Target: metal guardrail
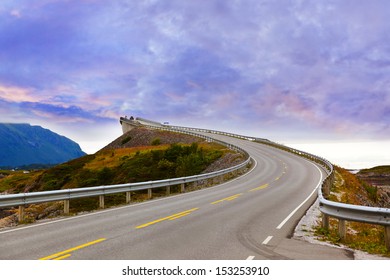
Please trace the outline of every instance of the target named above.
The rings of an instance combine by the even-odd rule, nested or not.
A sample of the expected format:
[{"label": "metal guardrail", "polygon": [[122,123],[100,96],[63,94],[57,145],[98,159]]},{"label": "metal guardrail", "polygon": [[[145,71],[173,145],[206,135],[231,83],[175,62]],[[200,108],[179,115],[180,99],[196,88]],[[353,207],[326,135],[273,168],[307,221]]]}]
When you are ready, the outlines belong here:
[{"label": "metal guardrail", "polygon": [[67,200],[79,198],[92,197],[103,195],[151,189],[177,185],[208,179],[223,175],[235,171],[245,166],[249,163],[250,159],[249,157],[247,160],[235,166],[222,170],[204,174],[184,177],[169,179],[144,182],[123,184],[112,185],[62,190],[37,192],[14,194],[0,196],[0,208],[19,206],[25,206],[31,204],[58,201]]},{"label": "metal guardrail", "polygon": [[321,212],[327,215],[341,219],[351,221],[361,222],[386,226],[390,226],[390,208],[381,208],[364,206],[352,205],[326,200],[325,198],[320,196],[320,208]]},{"label": "metal guardrail", "polygon": [[64,200],[67,201],[76,198],[99,196],[101,197],[107,194],[121,193],[156,188],[165,187],[213,178],[242,168],[250,162],[250,156],[246,151],[237,146],[193,132],[193,131],[210,133],[223,135],[246,140],[253,141],[272,146],[306,158],[321,165],[326,169],[327,175],[318,191],[318,196],[320,204],[320,210],[323,214],[323,225],[326,229],[329,225],[329,216],[339,219],[339,233],[341,238],[345,237],[345,220],[354,221],[381,225],[385,226],[385,234],[386,246],[390,251],[390,209],[364,206],[360,206],[335,202],[326,199],[334,182],[334,172],[333,165],[324,158],[279,144],[273,142],[266,139],[258,138],[208,129],[194,128],[165,125],[144,119],[136,118],[147,124],[142,124],[151,128],[176,132],[183,133],[203,138],[207,140],[219,143],[229,148],[243,153],[247,158],[245,162],[233,167],[219,171],[206,174],[164,180],[136,183],[103,186],[87,188],[40,192],[9,195],[4,195],[0,196],[0,208],[14,206],[24,206],[29,204]]},{"label": "metal guardrail", "polygon": [[290,148],[279,144],[267,142],[262,142],[265,144],[271,145],[309,159],[310,160],[320,164],[327,170],[327,175],[318,191],[319,207],[322,214],[322,227],[329,230],[329,217],[337,218],[339,222],[338,225],[338,233],[341,240],[345,240],[346,236],[346,221],[352,221],[380,225],[384,226],[384,237],[387,250],[390,251],[390,209],[388,208],[371,207],[348,204],[331,201],[325,198],[329,196],[331,188],[334,183],[334,172],[333,165],[325,159],[305,152]]},{"label": "metal guardrail", "polygon": [[[245,157],[245,161],[235,166],[221,170],[204,174],[177,178],[145,182],[122,184],[102,186],[60,190],[24,193],[3,195],[0,196],[0,208],[19,206],[19,220],[23,220],[23,215],[24,209],[22,207],[32,204],[59,201],[65,201],[64,212],[69,214],[69,200],[78,198],[93,197],[100,196],[100,207],[104,209],[104,195],[120,193],[126,193],[129,198],[131,191],[148,190],[149,198],[151,195],[151,190],[155,188],[168,187],[176,185],[182,185],[182,191],[184,188],[184,184],[213,178],[236,171],[244,167],[250,163],[251,159],[248,153],[244,150],[237,146],[202,135],[194,132],[184,131],[162,127],[153,126],[153,128],[183,133],[205,139],[211,142],[216,142],[238,152],[242,153]],[[129,202],[130,198],[125,200]]]},{"label": "metal guardrail", "polygon": [[319,204],[320,210],[323,214],[322,223],[324,228],[329,228],[329,217],[333,217],[339,219],[339,234],[341,239],[345,239],[346,231],[345,221],[353,221],[381,225],[385,227],[385,240],[387,249],[390,251],[390,209],[386,208],[362,206],[342,203],[331,201],[327,199],[334,182],[334,169],[332,164],[327,160],[321,157],[302,151],[279,144],[271,141],[267,139],[257,138],[207,129],[193,128],[174,126],[176,129],[212,133],[258,142],[278,148],[308,159],[309,160],[319,164],[325,168],[327,175],[318,191]]}]

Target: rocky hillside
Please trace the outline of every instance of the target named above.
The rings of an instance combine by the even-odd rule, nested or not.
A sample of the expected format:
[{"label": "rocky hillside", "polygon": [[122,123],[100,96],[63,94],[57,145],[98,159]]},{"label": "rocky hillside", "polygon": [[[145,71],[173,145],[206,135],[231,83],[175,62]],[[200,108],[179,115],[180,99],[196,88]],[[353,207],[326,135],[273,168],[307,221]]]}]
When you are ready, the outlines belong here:
[{"label": "rocky hillside", "polygon": [[[26,174],[22,172],[0,171],[0,194],[51,190],[69,188],[78,188],[103,185],[154,180],[185,176],[220,170],[237,164],[245,160],[241,154],[231,151],[221,145],[207,142],[200,138],[169,132],[148,129],[139,127],[123,135],[93,155],[87,155],[45,170],[37,171]],[[26,210],[29,221],[55,216],[62,213],[62,207],[61,202],[31,205]],[[96,208],[96,198],[89,198],[71,202],[71,212],[88,211]],[[17,224],[17,218],[16,209],[4,210],[0,209],[0,228]],[[124,195],[110,195],[106,199],[106,205],[115,205],[123,202]],[[143,199],[144,195],[142,192],[137,192],[132,195],[132,200]],[[157,196],[165,194],[165,190],[156,190],[153,194]]]},{"label": "rocky hillside", "polygon": [[0,124],[0,167],[4,167],[15,168],[23,165],[38,164],[55,164],[62,163],[81,156],[86,155],[80,148],[78,144],[67,138],[59,135],[47,129],[45,129],[39,126],[32,126],[28,124],[4,124]]},{"label": "rocky hillside", "polygon": [[42,171],[33,172],[29,174],[7,172],[0,177],[0,192],[14,193],[86,187],[163,179],[186,176],[223,169],[236,164],[244,159],[240,154],[232,152],[220,145],[213,143],[209,143],[200,138],[177,133],[147,129],[139,127],[118,138],[101,150],[92,155],[87,155]]},{"label": "rocky hillside", "polygon": [[155,146],[159,145],[179,143],[186,144],[190,144],[196,142],[200,142],[204,141],[203,139],[196,137],[188,135],[166,131],[155,130],[142,127],[138,127],[124,134],[102,149],[104,150],[113,149],[126,148],[148,146]]},{"label": "rocky hillside", "polygon": [[376,191],[377,200],[377,205],[380,207],[390,208],[390,166],[378,166],[373,168],[360,170],[357,174],[357,176],[360,180],[373,187]]},{"label": "rocky hillside", "polygon": [[[347,229],[345,238],[341,239],[338,232],[339,224],[338,219],[330,218],[329,225],[329,229],[323,229],[321,221],[321,215],[317,204],[310,212],[312,216],[316,212],[315,217],[311,217],[312,222],[314,229],[314,239],[328,242],[337,246],[344,246],[355,250],[359,250],[358,255],[362,255],[360,251],[366,252],[384,257],[390,257],[390,253],[386,247],[384,238],[385,230],[384,226],[371,224],[348,221],[346,229]],[[366,182],[348,170],[335,166],[335,183],[331,190],[330,200],[345,203],[364,206],[390,208],[390,196],[388,191],[382,192],[380,188]],[[307,236],[307,231],[305,227],[305,231],[299,234]],[[319,210],[314,210],[316,208]]]},{"label": "rocky hillside", "polygon": [[376,186],[389,186],[390,188],[390,166],[388,165],[386,166],[378,166],[373,168],[360,170],[357,174],[358,177],[363,180]]},{"label": "rocky hillside", "polygon": [[[390,187],[386,186],[379,186],[372,184],[368,179],[366,182],[367,175],[362,176],[358,174],[358,175],[351,174],[350,172],[345,169],[336,166],[336,179],[339,178],[338,183],[334,188],[335,193],[338,193],[337,197],[333,197],[333,200],[352,204],[374,207],[390,208]],[[371,172],[363,172],[363,174],[371,174]],[[379,177],[378,173],[376,176]]]}]

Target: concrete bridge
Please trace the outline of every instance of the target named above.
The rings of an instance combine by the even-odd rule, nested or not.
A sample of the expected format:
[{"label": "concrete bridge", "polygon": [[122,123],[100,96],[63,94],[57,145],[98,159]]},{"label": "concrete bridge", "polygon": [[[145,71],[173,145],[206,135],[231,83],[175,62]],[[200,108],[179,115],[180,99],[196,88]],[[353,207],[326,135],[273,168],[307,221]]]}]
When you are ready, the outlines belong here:
[{"label": "concrete bridge", "polygon": [[128,133],[126,132],[130,131],[135,128],[144,125],[151,125],[159,127],[159,126],[163,126],[162,124],[154,121],[148,120],[143,118],[135,117],[132,116],[128,118],[127,116],[120,118],[120,123],[122,127],[123,134]]}]

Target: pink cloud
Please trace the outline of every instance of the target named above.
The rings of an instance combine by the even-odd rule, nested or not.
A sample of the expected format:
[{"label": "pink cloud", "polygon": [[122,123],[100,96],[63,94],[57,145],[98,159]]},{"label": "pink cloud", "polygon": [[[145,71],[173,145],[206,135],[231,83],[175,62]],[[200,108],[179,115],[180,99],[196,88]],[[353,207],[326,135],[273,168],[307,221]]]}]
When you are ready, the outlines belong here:
[{"label": "pink cloud", "polygon": [[1,85],[0,83],[0,98],[10,102],[36,102],[41,100],[40,97],[35,95],[32,89],[22,88],[23,87],[9,86]]}]

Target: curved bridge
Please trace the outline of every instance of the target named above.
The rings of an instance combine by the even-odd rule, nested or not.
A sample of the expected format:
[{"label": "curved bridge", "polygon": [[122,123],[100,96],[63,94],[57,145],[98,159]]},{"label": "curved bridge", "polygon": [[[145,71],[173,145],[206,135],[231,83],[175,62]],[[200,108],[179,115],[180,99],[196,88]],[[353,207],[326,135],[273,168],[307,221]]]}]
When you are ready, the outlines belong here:
[{"label": "curved bridge", "polygon": [[[204,131],[199,133],[238,146],[248,152],[255,162],[253,169],[245,175],[226,183],[202,190],[150,201],[38,224],[0,231],[0,259],[344,259],[352,257],[348,252],[323,246],[318,246],[290,239],[295,226],[306,210],[316,199],[318,190],[329,173],[325,168],[295,154],[271,146],[259,143],[253,139],[231,134],[225,135]],[[135,119],[141,124],[156,128],[165,126],[160,124],[156,125],[143,119]],[[127,124],[127,119],[121,119],[122,126]]]}]

